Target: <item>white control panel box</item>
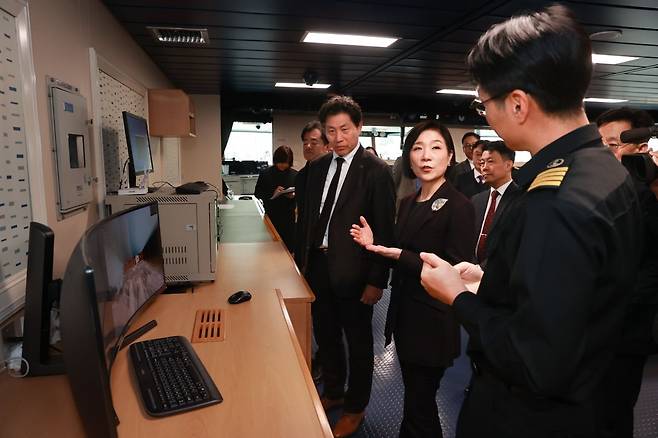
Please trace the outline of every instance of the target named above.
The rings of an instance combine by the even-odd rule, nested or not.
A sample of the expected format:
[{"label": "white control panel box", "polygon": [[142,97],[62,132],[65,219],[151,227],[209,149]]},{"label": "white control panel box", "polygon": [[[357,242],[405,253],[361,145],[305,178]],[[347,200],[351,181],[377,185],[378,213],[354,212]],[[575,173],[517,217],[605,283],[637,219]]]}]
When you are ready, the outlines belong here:
[{"label": "white control panel box", "polygon": [[53,78],[47,78],[52,130],[54,160],[56,168],[58,213],[62,215],[84,207],[93,200],[90,146],[86,99],[79,93],[77,88]]}]

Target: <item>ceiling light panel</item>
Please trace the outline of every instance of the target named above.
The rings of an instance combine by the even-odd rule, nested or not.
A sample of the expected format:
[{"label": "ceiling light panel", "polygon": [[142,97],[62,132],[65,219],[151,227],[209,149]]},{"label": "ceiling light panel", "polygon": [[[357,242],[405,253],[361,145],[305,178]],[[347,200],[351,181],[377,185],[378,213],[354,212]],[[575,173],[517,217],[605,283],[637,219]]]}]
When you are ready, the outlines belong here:
[{"label": "ceiling light panel", "polygon": [[601,98],[599,98],[587,97],[582,101],[586,102],[605,103],[617,103],[628,102],[628,100],[624,99]]},{"label": "ceiling light panel", "polygon": [[304,83],[293,83],[281,82],[277,82],[276,84],[275,82],[275,87],[286,88],[306,88],[321,89],[325,89],[330,88],[331,84],[316,83],[312,85],[308,85]]},{"label": "ceiling light panel", "polygon": [[596,54],[592,54],[592,62],[596,64],[618,64],[627,62],[639,59],[638,57],[620,56],[614,55]]},{"label": "ceiling light panel", "polygon": [[477,92],[475,90],[453,89],[441,89],[436,91],[436,93],[441,94],[463,95],[473,96],[477,96]]},{"label": "ceiling light panel", "polygon": [[388,47],[400,38],[388,37],[379,37],[363,35],[339,34],[333,33],[307,32],[301,42],[310,43],[330,44],[373,47]]}]

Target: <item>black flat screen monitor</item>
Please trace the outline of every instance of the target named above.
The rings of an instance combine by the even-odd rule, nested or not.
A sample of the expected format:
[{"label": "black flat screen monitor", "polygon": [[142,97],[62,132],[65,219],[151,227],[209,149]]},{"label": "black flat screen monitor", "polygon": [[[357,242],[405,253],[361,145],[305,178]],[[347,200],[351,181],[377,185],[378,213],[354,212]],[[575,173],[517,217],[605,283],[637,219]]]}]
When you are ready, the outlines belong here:
[{"label": "black flat screen monitor", "polygon": [[85,263],[93,276],[93,283],[98,309],[98,314],[106,362],[108,370],[133,319],[151,298],[165,289],[164,261],[162,251],[157,203],[150,203],[121,212],[100,222],[88,231],[82,239],[82,249]]},{"label": "black flat screen monitor", "polygon": [[129,156],[129,183],[130,187],[135,187],[136,183],[136,176],[143,175],[153,171],[153,165],[147,123],[145,119],[125,111],[122,112]]},{"label": "black flat screen monitor", "polygon": [[51,311],[58,299],[60,282],[52,280],[54,245],[54,233],[48,226],[35,222],[30,222],[29,242],[24,319],[24,332],[23,355],[29,364],[27,369],[28,375],[33,376],[64,373],[64,366],[61,355],[51,354],[50,347],[50,329]]}]

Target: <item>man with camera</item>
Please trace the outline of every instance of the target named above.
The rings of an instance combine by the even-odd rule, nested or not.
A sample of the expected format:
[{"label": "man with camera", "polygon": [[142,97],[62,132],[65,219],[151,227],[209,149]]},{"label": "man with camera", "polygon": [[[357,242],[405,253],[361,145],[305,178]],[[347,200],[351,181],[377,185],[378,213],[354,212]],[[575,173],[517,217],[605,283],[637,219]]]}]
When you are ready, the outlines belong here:
[{"label": "man with camera", "polygon": [[629,291],[630,298],[622,327],[622,336],[610,367],[604,378],[604,394],[599,398],[601,418],[606,425],[607,436],[632,438],[633,434],[633,409],[640,391],[644,366],[649,355],[658,352],[658,347],[651,337],[652,325],[658,309],[658,169],[648,153],[648,142],[654,123],[650,115],[645,111],[624,107],[610,110],[600,115],[596,121],[603,142],[628,170],[635,184],[643,216],[645,239],[645,245],[641,253],[639,269],[634,286]]}]

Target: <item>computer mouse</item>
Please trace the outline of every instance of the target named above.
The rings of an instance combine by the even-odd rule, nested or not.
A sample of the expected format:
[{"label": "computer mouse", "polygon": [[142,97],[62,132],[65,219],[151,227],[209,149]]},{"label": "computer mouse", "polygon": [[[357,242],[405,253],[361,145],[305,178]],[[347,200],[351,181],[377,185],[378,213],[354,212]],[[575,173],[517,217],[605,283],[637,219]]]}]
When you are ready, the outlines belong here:
[{"label": "computer mouse", "polygon": [[252,298],[252,296],[250,292],[241,290],[234,293],[228,298],[228,303],[231,304],[237,304],[242,303],[248,301]]}]

